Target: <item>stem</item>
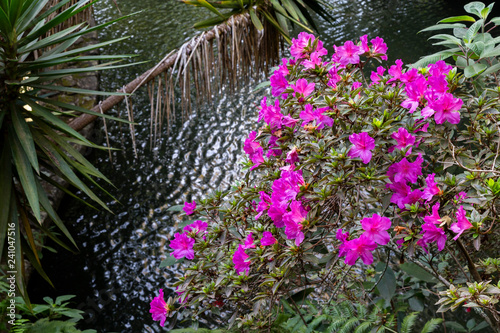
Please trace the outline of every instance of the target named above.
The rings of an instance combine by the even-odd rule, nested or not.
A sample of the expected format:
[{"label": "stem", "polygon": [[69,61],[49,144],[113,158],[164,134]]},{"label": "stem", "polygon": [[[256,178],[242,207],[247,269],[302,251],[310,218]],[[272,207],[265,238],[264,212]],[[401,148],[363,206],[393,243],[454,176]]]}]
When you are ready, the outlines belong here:
[{"label": "stem", "polygon": [[467,251],[460,240],[458,238],[456,241],[457,246],[464,256],[467,262],[468,267],[470,272],[472,276],[476,282],[481,282],[482,280],[472,260]]}]

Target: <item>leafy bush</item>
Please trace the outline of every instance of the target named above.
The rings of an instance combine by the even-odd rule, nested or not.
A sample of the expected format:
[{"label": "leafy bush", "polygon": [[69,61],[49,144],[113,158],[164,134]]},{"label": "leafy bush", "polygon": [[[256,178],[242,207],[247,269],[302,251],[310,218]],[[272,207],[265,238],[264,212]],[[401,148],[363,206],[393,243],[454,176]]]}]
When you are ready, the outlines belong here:
[{"label": "leafy bush", "polygon": [[[500,86],[494,77],[484,75],[483,89],[470,89],[473,76],[460,74],[457,69],[441,60],[422,68],[404,69],[401,59],[387,68],[380,66],[368,77],[363,71],[369,61],[386,61],[387,46],[380,37],[369,40],[366,35],[337,47],[330,61],[320,40],[302,32],[290,47],[291,59],[285,59],[270,78],[272,101],[264,98],[259,109],[259,121],[265,121],[257,132],[251,132],[243,147],[248,157],[246,176],[227,193],[218,191],[183,207],[186,219],[169,245],[174,250],[162,266],[183,262],[184,275],[173,285],[178,296],[164,300],[163,291],[151,301],[151,314],[163,326],[166,321],[185,320],[196,326],[210,318],[221,325],[237,326],[241,330],[270,329],[280,322],[288,329],[297,329],[296,325],[335,323],[332,318],[322,317],[327,309],[343,308],[343,299],[365,307],[375,304],[377,321],[361,323],[355,312],[334,314],[344,321],[332,330],[375,326],[391,332],[409,329],[416,316],[396,304],[406,299],[415,312],[439,304],[438,312],[471,308],[486,321],[467,329],[488,325],[496,332],[500,331],[498,316],[497,226],[499,190],[500,120]],[[282,316],[285,303],[295,315],[294,323]],[[432,319],[426,329],[435,329],[438,322]],[[322,310],[309,311],[315,301]],[[446,321],[447,326],[463,327],[453,321]],[[480,6],[474,3],[465,8],[479,10]],[[477,25],[469,28],[470,34],[477,33]],[[433,297],[427,288],[432,288],[439,298]],[[479,12],[487,16],[491,6]]]}]

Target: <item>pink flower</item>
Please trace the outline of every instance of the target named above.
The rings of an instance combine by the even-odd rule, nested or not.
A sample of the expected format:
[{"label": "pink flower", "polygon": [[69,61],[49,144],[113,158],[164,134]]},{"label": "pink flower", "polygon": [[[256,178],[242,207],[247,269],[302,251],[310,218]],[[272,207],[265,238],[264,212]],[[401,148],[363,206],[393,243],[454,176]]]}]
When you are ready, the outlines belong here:
[{"label": "pink flower", "polygon": [[392,182],[397,182],[408,181],[411,183],[417,182],[418,176],[422,174],[422,169],[421,164],[423,163],[423,159],[420,154],[414,162],[409,162],[405,157],[399,162],[393,164],[389,167],[387,175]]},{"label": "pink flower", "polygon": [[262,246],[268,246],[273,245],[278,242],[277,241],[273,236],[271,232],[267,231],[263,231],[263,236],[260,241]]},{"label": "pink flower", "polygon": [[292,44],[290,48],[290,52],[293,57],[297,59],[303,58],[306,57],[308,50],[312,45],[313,41],[315,40],[315,36],[311,34],[304,32],[299,33],[299,34],[297,39],[293,38],[292,39]]},{"label": "pink flower", "polygon": [[392,196],[390,201],[391,203],[395,203],[401,209],[405,209],[405,204],[407,203],[407,199],[409,195],[411,192],[411,187],[407,185],[405,181],[399,181],[401,182],[397,182],[390,184],[386,184],[386,187],[390,189],[394,192]]},{"label": "pink flower", "polygon": [[160,327],[164,327],[167,316],[169,312],[169,309],[167,304],[164,299],[164,295],[162,289],[159,290],[159,294],[158,296],[153,298],[153,299],[150,303],[150,311],[149,311],[152,315],[152,319],[155,321],[160,321]]},{"label": "pink flower", "polygon": [[346,247],[346,243],[348,240],[349,236],[349,232],[343,233],[342,229],[338,229],[336,233],[336,236],[337,240],[341,241],[342,244],[339,247],[339,251],[338,256],[341,257],[346,255],[347,253]]},{"label": "pink flower", "polygon": [[343,44],[345,45],[340,47],[334,46],[336,54],[337,54],[339,62],[342,65],[353,64],[357,64],[361,61],[359,55],[364,53],[364,49],[360,46],[356,46],[352,41],[348,41]]},{"label": "pink flower", "polygon": [[306,60],[304,60],[303,64],[305,68],[310,69],[314,69],[316,66],[321,67],[323,64],[322,60],[317,52],[313,52],[310,56],[310,59]]},{"label": "pink flower", "polygon": [[293,164],[299,161],[298,152],[297,154],[297,149],[295,146],[291,151],[287,153],[287,157],[285,161],[286,162],[292,164]]},{"label": "pink flower", "polygon": [[351,89],[351,91],[353,91],[359,88],[363,85],[362,82],[354,81],[356,82],[353,82]]},{"label": "pink flower", "polygon": [[205,231],[207,229],[208,225],[207,223],[200,220],[196,220],[195,222],[185,226],[183,229],[183,230],[197,234],[201,231]]},{"label": "pink flower", "polygon": [[439,215],[438,211],[440,207],[440,203],[438,202],[434,204],[432,208],[432,215],[424,217],[424,221],[427,223],[435,224],[439,224],[441,223],[440,220],[441,219]]},{"label": "pink flower", "polygon": [[264,211],[268,210],[271,203],[271,198],[266,192],[262,191],[259,192],[261,201],[260,201],[256,210],[259,212],[255,217],[255,219],[259,219],[264,212]]},{"label": "pink flower", "polygon": [[380,80],[383,76],[386,69],[384,67],[380,66],[378,68],[377,66],[377,71],[375,72],[372,71],[371,75],[370,76],[371,80],[375,83],[379,83]]},{"label": "pink flower", "polygon": [[377,36],[376,38],[371,40],[372,46],[372,56],[377,56],[381,58],[383,60],[387,60],[387,55],[386,55],[388,47],[387,46],[383,39]]},{"label": "pink flower", "polygon": [[299,185],[303,185],[304,181],[302,176],[301,171],[296,172],[292,171],[283,171],[281,178],[274,181],[272,187],[273,192],[272,197],[272,201],[280,203],[287,202],[295,199],[300,190]]},{"label": "pink flower", "polygon": [[256,168],[261,164],[265,162],[264,158],[263,157],[263,151],[261,150],[250,156],[250,160],[255,164],[249,169],[252,170]]},{"label": "pink flower", "polygon": [[464,206],[460,206],[456,214],[457,222],[451,225],[450,229],[454,232],[458,234],[453,238],[453,240],[457,240],[462,233],[466,230],[471,228],[473,225],[468,221],[466,217],[466,213],[463,207]]},{"label": "pink flower", "polygon": [[353,145],[349,151],[348,156],[351,157],[360,157],[364,164],[368,164],[371,160],[372,154],[371,150],[375,149],[375,140],[369,136],[366,132],[363,132],[359,134],[354,133],[349,136],[349,140]]},{"label": "pink flower", "polygon": [[253,234],[251,231],[249,235],[248,235],[242,248],[246,250],[247,249],[256,248],[256,245],[254,243]]},{"label": "pink flower", "polygon": [[185,233],[177,233],[174,235],[174,239],[170,243],[170,247],[175,250],[171,253],[171,257],[173,255],[176,259],[180,259],[185,257],[190,260],[194,259],[194,253],[193,246],[196,241]]},{"label": "pink flower", "polygon": [[193,203],[185,202],[183,209],[186,214],[186,215],[190,215],[194,213],[194,211],[196,208],[196,203],[195,201],[191,202]]},{"label": "pink flower", "polygon": [[362,228],[366,231],[362,234],[364,235],[374,242],[381,245],[386,245],[390,240],[390,236],[387,231],[391,226],[391,221],[386,217],[382,217],[377,214],[373,214],[372,218],[363,218],[361,221]]},{"label": "pink flower", "polygon": [[370,50],[368,46],[368,35],[364,34],[366,35],[364,35],[360,37],[361,47],[364,53],[368,53]]},{"label": "pink flower", "polygon": [[295,239],[295,243],[298,247],[304,238],[304,235],[302,231],[302,223],[305,219],[307,215],[307,211],[305,209],[299,201],[293,201],[290,206],[291,211],[284,214],[283,219],[285,226],[285,233],[288,239]]},{"label": "pink flower", "polygon": [[399,59],[395,61],[395,65],[393,65],[389,68],[388,73],[388,74],[393,77],[387,82],[388,84],[393,82],[401,78],[402,74],[402,67],[403,63],[401,59]]},{"label": "pink flower", "polygon": [[328,86],[333,88],[334,89],[338,88],[337,87],[337,84],[341,79],[340,75],[338,75],[338,68],[334,66],[329,70],[328,75],[329,80],[327,84]]},{"label": "pink flower", "polygon": [[295,126],[295,125],[299,120],[300,119],[295,119],[292,117],[288,115],[284,116],[283,116],[281,120],[281,125],[286,127],[290,127],[291,128]]},{"label": "pink flower", "polygon": [[251,131],[248,138],[245,140],[244,145],[244,150],[246,154],[251,155],[252,155],[261,150],[263,149],[260,145],[260,143],[255,141],[256,135],[258,134],[254,131]]},{"label": "pink flower", "polygon": [[446,65],[446,63],[442,60],[440,60],[433,64],[428,65],[429,69],[429,72],[431,76],[443,75],[447,75],[452,68],[452,66],[450,65]]},{"label": "pink flower", "polygon": [[406,94],[407,92],[408,99],[407,99],[401,103],[401,106],[408,109],[410,113],[413,113],[422,102],[424,98],[424,95],[427,89],[427,80],[423,77],[421,77],[416,80],[412,82],[407,84],[405,88]]},{"label": "pink flower", "polygon": [[422,225],[422,230],[421,234],[423,234],[423,238],[422,238],[426,243],[435,242],[437,243],[438,250],[441,251],[443,250],[445,245],[447,236],[446,235],[444,230],[433,223],[428,222]]},{"label": "pink flower", "polygon": [[437,124],[441,124],[447,121],[453,124],[458,124],[460,121],[460,113],[457,111],[462,107],[463,101],[459,98],[453,98],[453,95],[449,93],[444,93],[435,101],[429,103],[429,108],[435,111],[434,118]]},{"label": "pink flower", "polygon": [[246,261],[249,257],[245,252],[243,247],[240,243],[238,247],[238,248],[235,252],[232,260],[235,266],[235,270],[239,276],[241,272],[245,272],[246,275],[248,275],[250,267],[250,260]]},{"label": "pink flower", "polygon": [[286,89],[288,85],[288,82],[284,75],[282,71],[278,70],[276,70],[270,77],[271,92],[274,97],[277,97],[281,95]]},{"label": "pink flower", "polygon": [[295,85],[291,85],[291,87],[294,91],[295,92],[295,96],[297,97],[299,102],[303,102],[305,98],[306,98],[313,92],[315,88],[315,84],[314,82],[310,83],[308,83],[306,79],[298,79]]},{"label": "pink flower", "polygon": [[279,103],[279,100],[276,100],[274,106],[270,105],[263,114],[263,116],[265,123],[269,125],[271,129],[276,129],[281,127],[282,117],[283,117]]},{"label": "pink flower", "polygon": [[373,263],[373,258],[372,251],[376,249],[377,246],[375,242],[374,242],[363,233],[359,238],[350,240],[345,243],[345,249],[347,252],[346,256],[345,263],[349,265],[353,266],[360,256],[365,265],[369,265]]},{"label": "pink flower", "polygon": [[455,198],[457,202],[457,204],[459,204],[468,197],[467,194],[468,193],[463,192],[459,192],[455,197]]},{"label": "pink flower", "polygon": [[[391,136],[397,143],[398,144],[392,147],[391,146],[392,149],[396,148],[402,150],[408,146],[412,146],[415,142],[415,136],[411,135],[405,128],[401,127],[400,127],[397,132],[392,133]],[[392,152],[390,148],[389,151],[390,152]]]},{"label": "pink flower", "polygon": [[418,78],[423,77],[423,75],[418,73],[418,70],[415,68],[413,68],[411,69],[405,73],[400,75],[400,78],[401,82],[406,83],[408,83],[416,81]]},{"label": "pink flower", "polygon": [[323,129],[325,125],[332,127],[333,123],[333,119],[325,115],[324,116],[324,112],[330,110],[330,107],[320,108],[313,110],[313,106],[310,104],[306,104],[303,110],[300,114],[300,118],[303,120],[302,127],[305,127],[309,123],[316,120],[316,128],[319,130]]},{"label": "pink flower", "polygon": [[434,172],[433,174],[429,174],[426,178],[426,183],[427,187],[425,188],[423,193],[422,198],[428,201],[432,200],[433,196],[439,194],[441,191],[437,185],[434,180],[435,176]]},{"label": "pink flower", "polygon": [[287,203],[273,202],[270,206],[268,213],[269,216],[272,220],[277,228],[281,228],[285,226],[284,222],[283,221],[283,215],[287,212],[287,208],[288,204]]}]

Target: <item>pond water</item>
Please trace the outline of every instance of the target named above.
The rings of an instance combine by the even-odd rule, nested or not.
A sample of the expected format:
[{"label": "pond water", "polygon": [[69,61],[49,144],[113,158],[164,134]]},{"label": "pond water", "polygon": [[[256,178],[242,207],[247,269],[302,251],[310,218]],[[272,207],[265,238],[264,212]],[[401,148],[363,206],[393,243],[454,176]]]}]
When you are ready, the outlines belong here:
[{"label": "pond water", "polygon": [[[115,187],[102,184],[117,200],[103,197],[114,214],[94,210],[74,200],[65,199],[59,211],[79,246],[79,253],[71,254],[51,244],[60,253],[44,252],[43,265],[58,290],[54,290],[36,275],[29,284],[34,302],[42,302],[41,297],[74,294],[77,307],[86,312],[81,328],[92,328],[100,332],[159,332],[164,330],[150,318],[149,303],[161,287],[167,294],[173,291],[169,287],[179,273],[172,270],[157,268],[165,257],[167,240],[173,236],[175,217],[167,211],[168,207],[201,198],[209,191],[217,188],[226,189],[238,178],[244,137],[256,127],[257,104],[261,98],[251,91],[259,82],[253,80],[250,85],[231,95],[223,92],[214,103],[198,106],[186,122],[176,121],[168,134],[165,129],[157,147],[150,150],[149,133],[149,108],[145,91],[139,91],[134,99],[138,158],[134,157],[130,135],[127,126],[107,122],[111,147],[121,149],[113,152],[111,163],[107,151],[94,150],[88,158],[111,180]],[[418,31],[446,17],[462,13],[463,4],[457,1],[425,0],[329,0],[332,15],[336,20],[332,25],[318,18],[319,35],[331,52],[333,45],[368,34],[370,38],[381,36],[387,43],[391,63],[400,58],[406,63],[416,61],[422,55],[433,51],[425,33],[417,35]],[[197,33],[190,25],[206,17],[206,12],[173,0],[119,0],[118,4],[123,14],[143,11],[113,26],[100,34],[101,41],[130,35],[128,40],[102,51],[108,53],[138,54],[137,61],[150,60],[149,63],[101,74],[101,89],[110,91],[120,88],[160,60],[171,50],[179,46]],[[111,1],[96,3],[95,11],[97,22],[105,22],[120,15]],[[124,116],[125,108],[123,104],[111,113]],[[105,145],[104,135],[100,131],[94,141]]]}]

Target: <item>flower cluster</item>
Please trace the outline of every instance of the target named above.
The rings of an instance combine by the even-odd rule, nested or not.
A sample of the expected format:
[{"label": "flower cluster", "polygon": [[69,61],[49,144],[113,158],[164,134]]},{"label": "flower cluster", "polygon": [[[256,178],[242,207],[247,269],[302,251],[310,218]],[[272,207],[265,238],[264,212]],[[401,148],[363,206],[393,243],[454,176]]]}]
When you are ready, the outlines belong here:
[{"label": "flower cluster", "polygon": [[[450,156],[446,144],[451,145],[459,122],[469,115],[462,113],[463,101],[453,95],[459,81],[456,70],[440,61],[425,68],[405,70],[400,59],[388,68],[380,66],[366,80],[363,70],[370,59],[387,60],[387,47],[382,38],[363,36],[357,42],[349,41],[340,46],[334,46],[334,54],[329,58],[323,43],[311,34],[303,33],[292,40],[291,59],[284,59],[270,77],[271,95],[263,98],[258,109],[259,129],[251,132],[244,142],[243,149],[249,159],[244,163],[248,172],[244,180],[227,193],[216,192],[195,203],[185,203],[185,215],[197,214],[203,217],[184,228],[184,233],[176,233],[170,244],[173,257],[193,260],[190,267],[175,285],[182,308],[210,309],[223,307],[232,302],[235,308],[246,308],[250,302],[271,308],[280,297],[289,297],[290,290],[302,290],[307,281],[320,281],[324,284],[333,283],[329,272],[342,272],[346,265],[356,265],[359,258],[364,265],[372,265],[378,248],[387,247],[409,253],[441,251],[447,246],[447,233],[455,233],[454,241],[470,233],[469,229],[478,230],[478,225],[470,222],[474,208],[470,205],[468,196],[475,193],[462,176],[460,180],[444,171],[443,161],[455,165],[454,155]],[[254,325],[250,318],[258,315],[254,313],[235,320]],[[330,256],[345,259],[333,263]],[[468,179],[479,178],[471,174]]]}]

